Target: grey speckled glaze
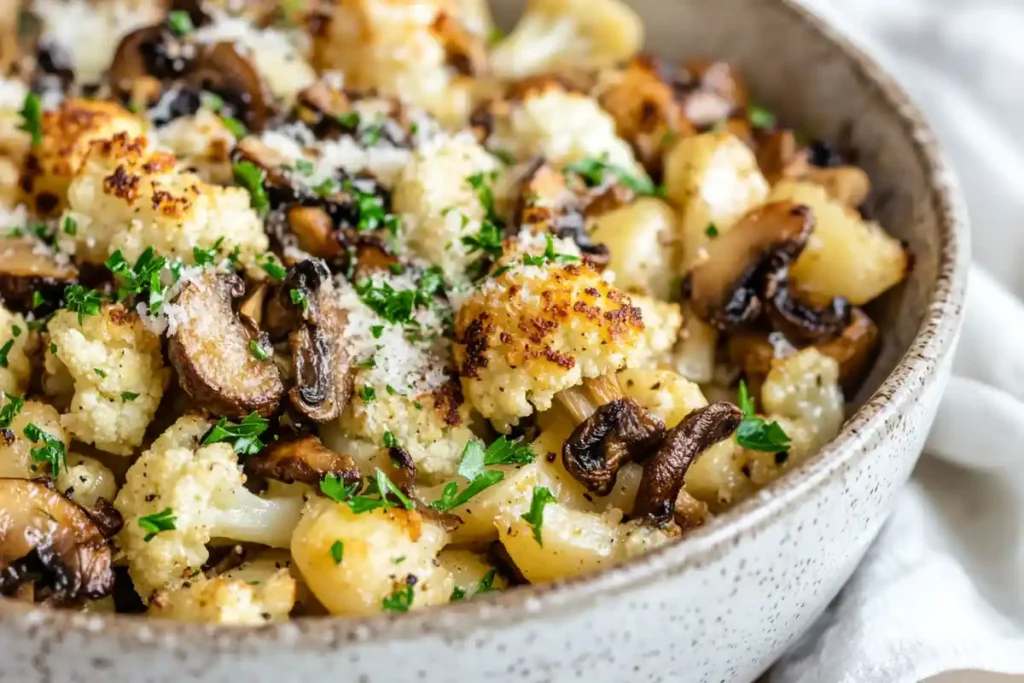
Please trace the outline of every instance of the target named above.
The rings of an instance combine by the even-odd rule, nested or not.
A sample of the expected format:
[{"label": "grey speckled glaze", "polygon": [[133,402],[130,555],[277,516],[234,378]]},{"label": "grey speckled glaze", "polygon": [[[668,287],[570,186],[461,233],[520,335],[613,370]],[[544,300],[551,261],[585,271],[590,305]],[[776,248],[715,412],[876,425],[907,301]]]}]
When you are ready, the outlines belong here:
[{"label": "grey speckled glaze", "polygon": [[[251,630],[207,627],[36,610],[12,603],[0,603],[0,681],[7,683],[133,682],[192,683],[295,681],[506,683],[746,681],[755,678],[819,615],[850,575],[888,515],[895,494],[912,470],[949,374],[958,331],[968,261],[967,228],[956,185],[921,116],[877,66],[789,0],[635,0],[648,28],[648,48],[669,59],[715,56],[737,61],[759,99],[811,134],[848,143],[876,181],[876,213],[913,251],[917,260],[910,281],[875,309],[885,331],[886,348],[860,405],[837,440],[814,459],[684,541],[595,576],[528,588],[406,616],[359,620],[319,619]],[[498,2],[502,14],[514,15],[520,2]]]}]

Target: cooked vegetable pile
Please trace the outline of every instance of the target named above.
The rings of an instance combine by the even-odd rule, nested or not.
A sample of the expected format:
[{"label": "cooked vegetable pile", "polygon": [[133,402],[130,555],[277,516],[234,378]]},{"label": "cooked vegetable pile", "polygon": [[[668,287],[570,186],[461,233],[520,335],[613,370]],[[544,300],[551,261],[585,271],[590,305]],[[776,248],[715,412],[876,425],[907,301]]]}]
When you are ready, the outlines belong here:
[{"label": "cooked vegetable pile", "polygon": [[827,143],[806,140],[752,100],[738,74],[725,62],[677,65],[640,54],[643,26],[620,0],[532,0],[518,25],[504,37],[494,28],[483,0],[341,0],[280,3],[129,0],[32,0],[0,35],[0,391],[0,594],[16,600],[88,611],[142,612],[182,621],[256,624],[304,615],[402,612],[599,570],[680,538],[808,458],[839,432],[847,396],[862,382],[879,345],[878,329],[862,308],[905,278],[910,260],[901,244],[859,210],[871,191],[868,176]]}]

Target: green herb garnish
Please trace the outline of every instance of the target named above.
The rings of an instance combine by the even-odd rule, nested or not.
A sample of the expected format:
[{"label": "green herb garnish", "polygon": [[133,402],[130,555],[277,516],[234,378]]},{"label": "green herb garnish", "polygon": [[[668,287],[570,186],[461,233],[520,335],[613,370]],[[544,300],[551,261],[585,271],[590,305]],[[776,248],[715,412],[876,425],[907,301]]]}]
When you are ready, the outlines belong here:
[{"label": "green herb garnish", "polygon": [[64,295],[67,309],[78,314],[78,321],[80,325],[84,323],[84,317],[88,315],[95,315],[99,313],[103,298],[101,294],[95,290],[87,289],[78,284],[66,287]]},{"label": "green herb garnish", "polygon": [[414,597],[414,585],[417,579],[412,575],[408,575],[404,588],[397,590],[382,600],[382,607],[384,611],[402,613],[408,612],[413,603]]},{"label": "green herb garnish", "polygon": [[642,195],[662,196],[663,188],[655,185],[648,177],[635,175],[603,158],[586,158],[579,161],[567,164],[563,168],[563,173],[574,173],[580,175],[589,186],[600,186],[604,184],[608,177],[612,177],[626,187]]},{"label": "green herb garnish", "polygon": [[167,508],[157,513],[138,518],[138,525],[148,534],[144,537],[144,541],[148,543],[158,534],[162,532],[176,529],[176,520],[170,508]]},{"label": "green herb garnish", "polygon": [[187,11],[179,10],[173,10],[168,13],[168,23],[173,33],[178,36],[184,36],[194,31],[195,27],[192,21],[191,17]]},{"label": "green herb garnish", "polygon": [[270,203],[264,184],[264,171],[251,162],[244,161],[234,164],[233,168],[235,181],[250,192],[250,206],[262,216],[270,209]]},{"label": "green herb garnish", "polygon": [[222,117],[222,121],[224,125],[233,136],[237,139],[242,139],[248,135],[248,131],[245,125],[237,119],[233,117]]},{"label": "green herb garnish", "polygon": [[56,478],[62,470],[66,468],[65,444],[48,433],[43,431],[37,426],[31,423],[22,430],[25,436],[34,443],[42,442],[42,446],[38,448],[31,448],[30,453],[34,462],[44,462],[49,464],[52,476]]},{"label": "green herb garnish", "polygon": [[24,398],[8,395],[6,403],[0,410],[0,429],[9,429],[13,420],[21,411],[25,402]]},{"label": "green herb garnish", "polygon": [[738,445],[751,450],[772,453],[776,453],[788,450],[790,446],[790,438],[779,424],[774,421],[770,423],[755,414],[754,400],[750,397],[745,381],[741,380],[739,384],[739,406],[743,414],[743,418],[736,431],[736,438]]},{"label": "green herb garnish", "polygon": [[339,565],[342,561],[344,553],[344,545],[342,541],[338,540],[333,543],[330,548],[330,555],[336,566]]},{"label": "green herb garnish", "polygon": [[268,428],[268,420],[253,411],[239,423],[230,422],[225,418],[221,418],[203,441],[203,445],[222,442],[226,442],[231,444],[236,453],[243,455],[252,455],[258,453],[265,445],[259,438]]},{"label": "green herb garnish", "polygon": [[13,338],[5,342],[1,348],[0,346],[0,367],[5,368],[9,367],[8,355],[13,347],[15,341]]},{"label": "green herb garnish", "polygon": [[42,107],[40,98],[36,93],[30,92],[26,94],[20,114],[22,119],[21,124],[19,128],[31,134],[32,146],[37,146],[41,145],[43,136],[42,125]]},{"label": "green herb garnish", "polygon": [[270,353],[261,345],[257,339],[250,339],[249,344],[249,349],[253,356],[260,361],[267,361],[270,357]]},{"label": "green herb garnish", "polygon": [[532,527],[534,540],[541,546],[543,545],[542,538],[542,530],[544,510],[545,506],[556,501],[555,497],[547,487],[535,487],[533,493],[529,512],[525,513],[521,517]]},{"label": "green herb garnish", "polygon": [[773,112],[766,108],[755,104],[748,105],[747,113],[749,121],[754,128],[772,128],[777,123],[777,117]]},{"label": "green herb garnish", "polygon": [[128,402],[133,401],[139,397],[139,393],[129,392],[121,392],[121,397],[123,401]]},{"label": "green herb garnish", "polygon": [[363,401],[368,402],[375,400],[376,396],[375,389],[369,385],[365,385],[358,390],[358,395]]}]

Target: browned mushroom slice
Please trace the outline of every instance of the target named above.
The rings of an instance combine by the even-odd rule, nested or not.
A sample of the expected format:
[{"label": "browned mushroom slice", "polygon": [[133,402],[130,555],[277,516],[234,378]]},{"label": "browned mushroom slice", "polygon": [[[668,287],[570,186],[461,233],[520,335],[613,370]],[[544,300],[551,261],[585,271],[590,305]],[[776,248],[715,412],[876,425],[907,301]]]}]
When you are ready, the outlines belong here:
[{"label": "browned mushroom slice", "polygon": [[322,207],[297,205],[288,209],[288,219],[289,225],[297,240],[298,247],[303,251],[315,257],[326,259],[334,259],[340,257],[344,251],[338,239],[338,233],[333,221],[328,213]]},{"label": "browned mushroom slice", "polygon": [[[152,74],[156,55],[172,54],[178,50],[177,42],[162,24],[141,27],[126,34],[118,45],[112,59],[108,78],[113,94],[119,99],[140,107],[145,108],[155,103],[162,91],[159,82],[162,77],[170,74]],[[151,88],[145,87],[142,92],[136,84],[144,79],[155,80],[158,86],[156,92],[150,92]]]},{"label": "browned mushroom slice", "polygon": [[[181,309],[181,319],[169,342],[168,355],[178,374],[181,386],[198,405],[216,415],[241,418],[254,411],[267,417],[275,411],[284,392],[284,388],[278,368],[272,359],[264,358],[270,343],[253,325],[244,323],[232,309],[233,300],[245,293],[242,281],[236,275],[219,275],[211,271],[184,286],[173,302]],[[263,350],[262,355],[251,347]]]},{"label": "browned mushroom slice", "polygon": [[745,216],[729,230],[710,242],[707,251],[707,259],[693,269],[687,277],[685,287],[694,313],[702,320],[721,331],[729,331],[751,322],[759,316],[763,308],[759,291],[765,270],[774,259],[778,263],[789,263],[803,248],[814,226],[814,215],[807,207],[787,202],[776,202],[756,209]]},{"label": "browned mushroom slice", "polygon": [[9,595],[28,582],[35,582],[35,594],[38,598],[41,591],[56,603],[105,597],[113,590],[112,550],[98,527],[81,507],[39,481],[5,478],[0,480],[0,594]]},{"label": "browned mushroom slice", "polygon": [[240,119],[250,130],[259,131],[263,129],[272,115],[272,97],[254,64],[238,52],[233,43],[219,42],[211,45],[202,46],[195,59],[195,68],[186,75],[186,82],[196,89],[217,93],[235,107],[236,118]]},{"label": "browned mushroom slice", "polygon": [[681,86],[685,91],[683,107],[686,118],[697,128],[706,128],[726,119],[736,110],[746,109],[748,102],[746,87],[735,68],[725,62],[696,61],[687,65],[689,81]]},{"label": "browned mushroom slice", "polygon": [[774,329],[782,333],[793,343],[803,342],[817,344],[823,343],[839,335],[849,325],[851,304],[844,298],[835,296],[828,306],[817,308],[812,307],[799,300],[797,294],[790,289],[788,278],[789,263],[781,263],[777,269],[767,275],[764,293],[765,306]]},{"label": "browned mushroom slice", "polygon": [[315,486],[328,475],[340,478],[349,484],[360,481],[360,473],[357,465],[351,456],[334,452],[323,445],[319,438],[311,434],[300,434],[282,438],[269,444],[257,455],[246,459],[246,469],[255,475],[288,483],[299,482]]},{"label": "browned mushroom slice", "polygon": [[0,241],[0,293],[6,306],[13,310],[21,312],[33,309],[35,293],[39,292],[47,302],[55,302],[60,299],[66,286],[77,282],[78,270],[69,262],[60,264],[54,254],[31,237],[2,237]]},{"label": "browned mushroom slice", "polygon": [[773,185],[783,178],[801,178],[806,176],[811,169],[808,150],[800,146],[793,131],[789,130],[772,132],[757,148],[757,159],[759,166],[769,183]]},{"label": "browned mushroom slice", "polygon": [[445,51],[447,63],[459,73],[466,76],[480,76],[487,68],[487,52],[483,40],[468,30],[459,20],[447,13],[440,13],[431,28],[440,41]]},{"label": "browned mushroom slice", "polygon": [[239,306],[238,311],[240,317],[246,318],[254,325],[258,328],[262,321],[264,304],[270,291],[270,285],[266,282],[261,282],[247,293]]},{"label": "browned mushroom slice", "polygon": [[852,312],[850,323],[841,334],[830,341],[817,347],[820,352],[836,360],[840,367],[840,382],[847,395],[852,395],[864,380],[874,361],[879,348],[879,329],[867,314],[856,308]]},{"label": "browned mushroom slice", "polygon": [[699,454],[714,444],[727,438],[736,430],[743,418],[743,413],[734,404],[718,402],[693,411],[675,427],[667,432],[658,451],[645,464],[632,515],[647,524],[658,525],[666,523],[672,518],[677,499],[683,486],[686,472]]},{"label": "browned mushroom slice", "polygon": [[663,152],[680,137],[691,135],[695,132],[689,121],[684,118],[681,105],[671,84],[662,78],[663,69],[655,59],[650,57],[639,57],[632,60],[617,82],[603,90],[599,96],[599,104],[615,119],[618,135],[631,144],[641,162],[653,177],[661,177]]},{"label": "browned mushroom slice", "polygon": [[626,462],[641,459],[659,444],[665,433],[664,422],[648,413],[631,398],[622,398],[603,405],[577,427],[563,445],[562,458],[567,471],[591,492],[603,496],[608,495],[614,487],[619,469]]}]

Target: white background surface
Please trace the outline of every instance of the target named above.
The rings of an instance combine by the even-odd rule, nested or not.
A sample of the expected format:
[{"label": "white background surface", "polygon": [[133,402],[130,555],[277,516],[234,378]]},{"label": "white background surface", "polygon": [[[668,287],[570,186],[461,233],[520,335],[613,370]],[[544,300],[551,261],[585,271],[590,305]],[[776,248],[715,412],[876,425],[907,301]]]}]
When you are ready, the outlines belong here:
[{"label": "white background surface", "polygon": [[967,323],[955,373],[929,447],[957,466],[926,455],[888,525],[854,579],[816,628],[772,673],[771,683],[885,683],[920,680],[942,672],[960,671],[934,679],[943,683],[1024,681],[965,670],[1024,673],[1024,459],[1024,308],[1017,299],[1024,291],[1024,0],[803,0],[863,43],[893,72],[927,114],[955,165],[967,197],[972,222],[975,260],[994,275],[972,274]]}]

